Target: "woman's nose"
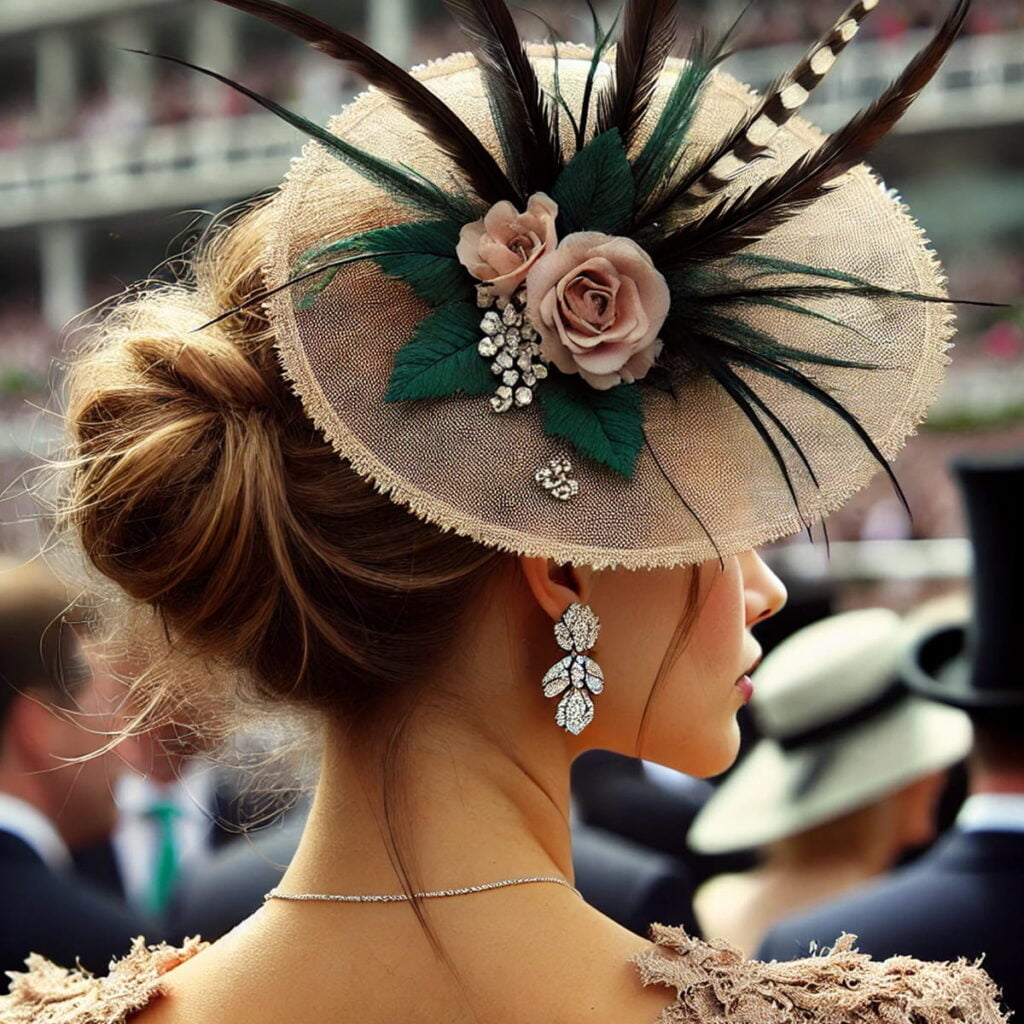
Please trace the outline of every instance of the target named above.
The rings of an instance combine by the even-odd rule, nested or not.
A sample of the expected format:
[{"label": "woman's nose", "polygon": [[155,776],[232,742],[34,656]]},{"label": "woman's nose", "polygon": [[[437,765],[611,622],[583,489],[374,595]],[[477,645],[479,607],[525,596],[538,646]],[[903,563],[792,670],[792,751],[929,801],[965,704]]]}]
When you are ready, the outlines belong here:
[{"label": "woman's nose", "polygon": [[747,625],[751,626],[768,618],[780,611],[787,601],[787,592],[785,586],[756,551],[749,551],[740,556],[747,613]]}]

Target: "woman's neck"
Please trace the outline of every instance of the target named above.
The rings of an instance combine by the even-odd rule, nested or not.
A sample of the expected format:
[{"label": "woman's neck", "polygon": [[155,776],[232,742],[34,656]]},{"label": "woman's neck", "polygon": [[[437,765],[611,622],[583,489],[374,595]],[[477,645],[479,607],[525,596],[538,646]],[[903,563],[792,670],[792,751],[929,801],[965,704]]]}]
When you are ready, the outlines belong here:
[{"label": "woman's neck", "polygon": [[357,756],[340,730],[329,730],[317,793],[301,845],[281,884],[283,891],[328,892],[344,894],[399,892],[404,888],[398,865],[409,871],[409,884],[418,891],[462,887],[510,878],[550,875],[572,880],[567,756],[562,745],[539,737],[517,759],[502,745],[500,735],[483,732],[476,726],[461,731],[453,720],[422,710],[408,730],[409,742],[396,748],[393,769],[384,774],[379,756]]}]

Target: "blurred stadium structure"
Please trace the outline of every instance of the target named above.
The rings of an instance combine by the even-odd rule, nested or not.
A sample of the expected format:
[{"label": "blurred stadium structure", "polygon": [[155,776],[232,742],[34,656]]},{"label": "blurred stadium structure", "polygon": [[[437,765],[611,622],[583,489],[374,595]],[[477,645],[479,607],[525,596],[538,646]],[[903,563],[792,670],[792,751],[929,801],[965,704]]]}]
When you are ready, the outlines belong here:
[{"label": "blurred stadium structure", "polygon": [[[324,122],[358,86],[331,61],[286,41],[264,26],[208,0],[1,0],[0,10],[0,255],[0,493],[30,462],[26,450],[45,449],[57,432],[57,419],[35,410],[60,372],[52,368],[61,329],[76,314],[150,272],[194,233],[195,207],[215,210],[277,184],[303,141],[296,132],[221,85],[125,49],[144,49],[173,54],[221,71]],[[949,268],[954,295],[1017,304],[1024,274],[1024,0],[976,0],[969,28],[938,77],[872,162],[906,198]],[[963,310],[957,353],[945,392],[923,435],[913,441],[897,467],[916,511],[915,536],[942,537],[962,532],[956,502],[941,467],[951,451],[1024,444],[1024,325],[1019,307],[995,311]],[[933,22],[945,5],[931,0],[883,0],[858,41],[808,106],[809,117],[830,129],[878,94],[920,43],[919,28]],[[463,46],[438,0],[293,0],[294,4],[355,33],[400,62],[434,58]],[[834,19],[845,0],[762,0],[749,11],[739,42],[750,49],[731,58],[726,69],[756,85],[764,85]],[[910,531],[883,485],[874,485],[832,524],[836,539],[899,538]],[[538,1],[533,7],[567,39],[590,38],[585,6]],[[680,3],[680,18],[725,25],[738,8],[734,0]],[[12,504],[0,503],[0,549],[32,546],[36,529],[13,524]],[[545,36],[545,23],[522,13],[524,35]]]}]

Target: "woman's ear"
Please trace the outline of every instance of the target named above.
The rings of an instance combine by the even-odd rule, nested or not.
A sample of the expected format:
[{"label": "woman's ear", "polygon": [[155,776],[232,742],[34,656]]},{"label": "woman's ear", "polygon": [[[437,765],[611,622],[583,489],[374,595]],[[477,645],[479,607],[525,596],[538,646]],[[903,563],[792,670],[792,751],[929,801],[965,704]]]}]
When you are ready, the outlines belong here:
[{"label": "woman's ear", "polygon": [[588,604],[592,580],[591,571],[586,567],[577,567],[569,564],[559,565],[549,558],[519,556],[520,563],[524,577],[537,603],[552,620],[558,620],[572,603]]}]

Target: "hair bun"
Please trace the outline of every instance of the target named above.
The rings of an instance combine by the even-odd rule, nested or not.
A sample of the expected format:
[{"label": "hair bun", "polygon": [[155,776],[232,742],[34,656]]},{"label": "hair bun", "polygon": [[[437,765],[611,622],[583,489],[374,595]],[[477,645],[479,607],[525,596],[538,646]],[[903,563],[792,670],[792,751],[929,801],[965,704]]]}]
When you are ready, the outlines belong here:
[{"label": "hair bun", "polygon": [[234,343],[212,326],[183,337],[179,334],[158,334],[149,332],[126,339],[125,344],[143,375],[154,383],[162,380],[170,389],[177,385],[184,392],[218,408],[242,411],[269,408],[273,405],[275,396],[269,382]]},{"label": "hair bun", "polygon": [[224,325],[195,330],[209,316],[191,291],[173,286],[131,296],[106,319],[97,345],[78,360],[73,375],[69,408],[77,464],[71,513],[88,555],[97,568],[133,596],[172,613],[184,636],[201,640],[208,622],[244,623],[261,595],[253,583],[271,568],[251,553],[265,549],[270,520],[286,514],[286,503],[274,481],[280,479],[281,419],[275,415],[283,387],[272,348],[254,341],[248,352],[234,341]]}]

